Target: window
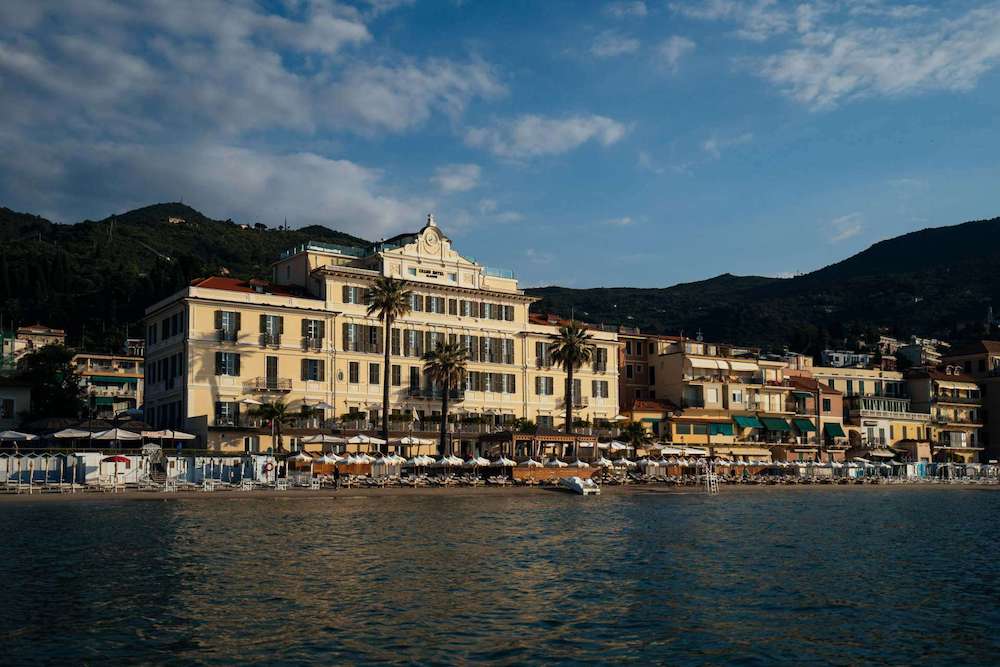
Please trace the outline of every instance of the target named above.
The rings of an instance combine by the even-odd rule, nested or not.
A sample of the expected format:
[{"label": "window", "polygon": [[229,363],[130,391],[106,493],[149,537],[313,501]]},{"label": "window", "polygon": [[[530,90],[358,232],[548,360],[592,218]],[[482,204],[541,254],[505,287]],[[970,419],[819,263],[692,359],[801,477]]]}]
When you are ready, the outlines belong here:
[{"label": "window", "polygon": [[692,435],[708,435],[708,424],[692,424]]},{"label": "window", "polygon": [[456,283],[457,281],[457,273],[448,273],[448,281],[452,283]]},{"label": "window", "polygon": [[260,317],[260,323],[261,343],[264,345],[276,345],[280,344],[280,337],[283,332],[283,317],[275,315],[270,315],[262,314]]},{"label": "window", "polygon": [[412,276],[410,277],[415,277],[417,274],[417,269],[414,267],[408,267],[407,270],[408,275]]},{"label": "window", "polygon": [[625,351],[627,355],[631,355],[632,353],[632,341],[630,340],[626,340],[625,345]]},{"label": "window", "polygon": [[831,412],[832,408],[831,399],[825,397],[822,401],[822,411],[827,413]]},{"label": "window", "polygon": [[360,365],[359,362],[355,362],[351,361],[353,362],[349,362],[349,383],[354,384],[358,384],[359,382]]},{"label": "window", "polygon": [[540,376],[535,378],[535,391],[536,395],[554,395],[554,381],[552,377],[542,377]]},{"label": "window", "polygon": [[302,359],[302,370],[301,379],[304,381],[323,381],[325,377],[325,365],[324,360],[316,359]]},{"label": "window", "polygon": [[424,310],[423,304],[424,304],[423,296],[418,294],[410,293],[410,304],[411,310],[416,312],[420,312]]},{"label": "window", "polygon": [[650,384],[654,384],[655,382],[655,367],[651,366],[649,368],[649,377],[648,379]]},{"label": "window", "polygon": [[539,415],[537,418],[537,425],[544,428],[553,428],[553,417],[549,415]]},{"label": "window", "polygon": [[634,377],[634,369],[632,365],[630,364],[626,364],[626,377],[630,379]]},{"label": "window", "polygon": [[[233,376],[237,378],[240,374],[240,354],[231,352],[215,352],[215,375]],[[165,376],[166,372],[162,374]]]},{"label": "window", "polygon": [[597,398],[609,398],[609,383],[605,380],[592,380],[592,395]]},{"label": "window", "polygon": [[853,380],[846,380],[846,393],[849,397],[850,396],[854,395],[853,386]]},{"label": "window", "polygon": [[325,336],[325,321],[314,319],[302,319],[302,336],[309,346],[320,347]]},{"label": "window", "polygon": [[357,352],[378,353],[382,353],[382,339],[383,333],[381,327],[358,324],[343,323],[343,340],[344,350]]},{"label": "window", "polygon": [[391,382],[392,386],[401,386],[401,366],[394,363],[391,367]]},{"label": "window", "polygon": [[679,435],[691,435],[691,425],[682,423],[683,424],[675,424],[675,433]]},{"label": "window", "polygon": [[705,399],[706,403],[717,403],[719,399],[718,390],[717,388],[709,388],[705,390]]},{"label": "window", "polygon": [[215,402],[215,424],[218,426],[234,426],[238,425],[239,409],[239,404],[236,402]]},{"label": "window", "polygon": [[15,406],[14,399],[9,398],[0,399],[0,419],[13,419],[15,415]]},{"label": "window", "polygon": [[593,363],[593,370],[596,372],[605,372],[607,369],[607,356],[608,352],[606,348],[599,347],[594,350]]},{"label": "window", "polygon": [[420,368],[415,366],[411,366],[409,370],[409,384],[410,388],[415,389],[420,389]]},{"label": "window", "polygon": [[376,363],[369,363],[368,368],[368,378],[369,384],[379,384],[381,375],[380,372],[380,364]]},{"label": "window", "polygon": [[743,394],[741,390],[733,390],[731,396],[731,402],[737,404],[741,404],[743,401]]},{"label": "window", "polygon": [[241,318],[239,312],[229,311],[215,311],[215,328],[219,334],[219,339],[225,341],[233,341],[237,340],[241,325]]},{"label": "window", "polygon": [[356,286],[343,286],[343,302],[346,304],[367,304],[369,300],[369,290],[365,288]]},{"label": "window", "polygon": [[448,311],[449,315],[458,315],[458,299],[448,299]]}]

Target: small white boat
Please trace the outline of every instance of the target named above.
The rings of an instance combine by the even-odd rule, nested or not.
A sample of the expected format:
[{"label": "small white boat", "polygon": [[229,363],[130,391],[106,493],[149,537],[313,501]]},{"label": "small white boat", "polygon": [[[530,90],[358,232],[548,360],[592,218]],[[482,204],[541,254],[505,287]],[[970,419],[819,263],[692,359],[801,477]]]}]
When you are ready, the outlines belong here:
[{"label": "small white boat", "polygon": [[584,479],[578,476],[560,479],[560,486],[575,493],[582,495],[598,495],[601,491],[600,486],[590,478]]}]

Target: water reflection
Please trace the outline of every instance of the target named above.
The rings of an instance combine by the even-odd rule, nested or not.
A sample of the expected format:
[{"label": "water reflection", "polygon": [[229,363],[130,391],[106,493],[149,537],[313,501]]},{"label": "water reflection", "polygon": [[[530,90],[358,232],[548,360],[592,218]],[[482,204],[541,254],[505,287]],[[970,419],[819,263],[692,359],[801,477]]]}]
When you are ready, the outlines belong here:
[{"label": "water reflection", "polygon": [[990,519],[1000,508],[1000,493],[973,489],[814,489],[732,491],[714,499],[697,493],[617,496],[587,499],[545,492],[516,497],[432,496],[279,500],[212,497],[204,500],[4,505],[0,511],[6,529],[0,555],[8,565],[0,625],[6,661],[46,660],[229,663],[236,661],[333,662],[602,662],[624,659],[698,664],[738,660],[746,663],[975,661],[994,659],[1000,553]]}]

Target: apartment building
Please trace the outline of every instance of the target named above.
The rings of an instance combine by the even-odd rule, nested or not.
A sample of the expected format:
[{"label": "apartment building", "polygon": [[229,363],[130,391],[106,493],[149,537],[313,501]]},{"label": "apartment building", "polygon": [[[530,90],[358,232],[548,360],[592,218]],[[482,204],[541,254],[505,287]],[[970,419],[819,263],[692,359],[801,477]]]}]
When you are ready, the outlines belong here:
[{"label": "apartment building", "polygon": [[655,359],[666,346],[684,339],[680,337],[660,335],[643,334],[637,329],[622,328],[618,330],[620,346],[619,351],[619,385],[620,409],[624,412],[630,409],[634,401],[649,400],[654,401],[658,398],[656,392]]},{"label": "apartment building", "polygon": [[[533,298],[524,294],[511,272],[491,269],[461,255],[430,217],[422,229],[362,248],[311,242],[285,252],[274,264],[271,282],[215,277],[198,280],[182,291],[146,309],[146,419],[157,427],[180,426],[198,433],[209,448],[224,450],[265,449],[272,446],[270,434],[251,416],[256,405],[281,399],[294,411],[312,407],[310,418],[287,429],[291,439],[330,426],[332,420],[374,427],[382,413],[382,376],[390,373],[391,393],[390,418],[395,432],[436,431],[440,408],[440,389],[429,382],[422,369],[422,354],[444,340],[462,343],[470,357],[465,384],[451,395],[454,440],[473,440],[481,429],[528,418],[543,427],[562,427],[566,401],[573,401],[575,419],[594,423],[615,418],[618,412],[618,334],[592,328],[596,349],[593,362],[576,372],[573,387],[566,387],[566,374],[552,362],[548,347],[557,325],[528,315]],[[367,316],[367,290],[383,275],[403,280],[412,292],[411,311],[396,322],[387,342],[379,319]],[[385,345],[390,347],[391,367],[383,369]]]},{"label": "apartment building", "polygon": [[937,369],[920,369],[909,372],[906,377],[909,392],[915,409],[928,414],[930,420],[928,437],[935,461],[976,462],[983,448],[978,435],[983,425],[981,415],[982,401],[979,387],[972,376],[964,373],[960,365],[955,364]]},{"label": "apartment building", "polygon": [[964,374],[973,378],[979,387],[982,404],[979,416],[983,423],[979,442],[984,448],[983,461],[993,461],[1000,460],[1000,341],[986,340],[978,340],[954,347],[942,361],[948,366],[960,366]]},{"label": "apartment building", "polygon": [[91,416],[95,418],[111,419],[124,412],[136,409],[143,404],[144,368],[144,361],[142,357],[135,356],[103,354],[81,352],[74,355],[71,361],[81,378],[81,383]]}]

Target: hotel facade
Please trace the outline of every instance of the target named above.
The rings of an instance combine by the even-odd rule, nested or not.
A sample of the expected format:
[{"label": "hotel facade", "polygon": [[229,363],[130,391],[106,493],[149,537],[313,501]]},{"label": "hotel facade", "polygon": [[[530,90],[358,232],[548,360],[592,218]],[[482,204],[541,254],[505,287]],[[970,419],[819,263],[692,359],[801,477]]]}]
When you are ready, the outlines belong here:
[{"label": "hotel facade", "polygon": [[[559,328],[528,315],[533,298],[524,294],[512,273],[490,269],[460,255],[430,217],[423,229],[362,248],[312,242],[286,251],[273,266],[272,281],[247,281],[218,277],[202,279],[146,310],[146,420],[158,428],[185,428],[199,435],[206,448],[223,451],[265,451],[274,445],[269,431],[251,416],[256,405],[282,399],[293,413],[309,406],[311,414],[285,430],[285,448],[294,447],[300,436],[328,431],[334,422],[361,430],[377,429],[382,411],[382,373],[390,373],[390,418],[393,434],[437,431],[440,418],[441,391],[424,375],[422,355],[440,342],[459,342],[468,352],[465,385],[451,393],[452,445],[474,442],[478,436],[524,418],[542,427],[563,428],[565,401],[573,401],[574,419],[591,424],[614,419],[618,413],[618,335],[612,331],[590,330],[595,346],[594,360],[575,372],[574,387],[566,388],[566,373],[552,362],[548,350],[551,337]],[[367,291],[382,276],[403,280],[412,294],[410,312],[396,320],[387,340],[380,319],[367,315]],[[391,366],[384,369],[384,345],[390,346]]]}]

